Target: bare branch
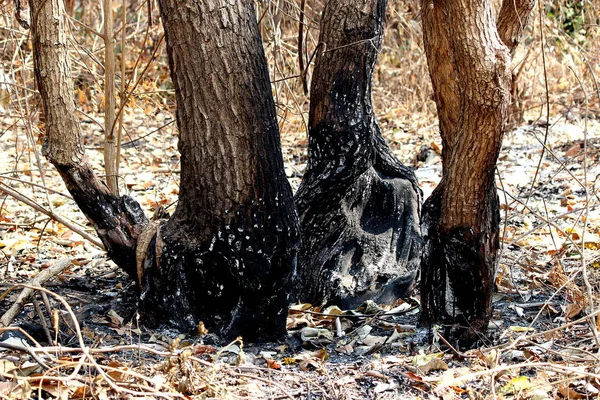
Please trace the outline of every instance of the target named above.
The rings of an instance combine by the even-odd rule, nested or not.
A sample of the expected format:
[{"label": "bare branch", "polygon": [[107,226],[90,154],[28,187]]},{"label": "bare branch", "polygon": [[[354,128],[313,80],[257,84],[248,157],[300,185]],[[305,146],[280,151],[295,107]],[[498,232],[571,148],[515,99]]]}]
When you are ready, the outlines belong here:
[{"label": "bare branch", "polygon": [[497,26],[498,32],[503,43],[507,46],[511,53],[513,55],[521,39],[525,27],[535,4],[535,0],[504,0],[498,16]]},{"label": "bare branch", "polygon": [[[24,288],[14,303],[0,318],[0,326],[5,327],[9,326],[22,309],[26,302],[33,294],[35,290],[31,288]],[[49,268],[42,271],[28,283],[33,286],[40,286],[45,284],[48,280],[64,271],[64,270],[72,264],[69,259],[62,259]]]}]

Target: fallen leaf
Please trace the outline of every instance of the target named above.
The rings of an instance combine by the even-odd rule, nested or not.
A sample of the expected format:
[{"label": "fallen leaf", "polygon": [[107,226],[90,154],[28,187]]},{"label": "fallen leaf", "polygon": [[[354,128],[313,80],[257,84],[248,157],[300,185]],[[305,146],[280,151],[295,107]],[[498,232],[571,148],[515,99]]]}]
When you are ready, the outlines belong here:
[{"label": "fallen leaf", "polygon": [[427,374],[431,371],[438,370],[447,370],[448,366],[442,358],[444,354],[442,353],[432,353],[430,354],[419,354],[414,357],[412,361],[412,365],[416,367],[422,374]]},{"label": "fallen leaf", "polygon": [[268,368],[278,370],[282,369],[281,368],[280,364],[274,359],[269,358],[265,358]]},{"label": "fallen leaf", "polygon": [[373,391],[376,393],[381,393],[385,391],[394,390],[400,388],[400,386],[399,382],[398,382],[394,380],[394,381],[387,383],[381,383],[377,384]]},{"label": "fallen leaf", "polygon": [[508,329],[514,332],[522,333],[525,332],[533,332],[534,330],[535,329],[531,327],[517,326],[510,326]]},{"label": "fallen leaf", "polygon": [[581,148],[582,147],[578,144],[571,146],[565,153],[566,158],[567,157],[571,157],[575,156],[580,152]]},{"label": "fallen leaf", "polygon": [[510,380],[507,384],[502,387],[499,391],[502,394],[517,394],[530,388],[534,386],[533,385],[529,378],[524,376],[520,376]]},{"label": "fallen leaf", "polygon": [[344,386],[348,384],[354,383],[356,380],[354,377],[347,375],[340,378],[333,382],[337,386]]}]

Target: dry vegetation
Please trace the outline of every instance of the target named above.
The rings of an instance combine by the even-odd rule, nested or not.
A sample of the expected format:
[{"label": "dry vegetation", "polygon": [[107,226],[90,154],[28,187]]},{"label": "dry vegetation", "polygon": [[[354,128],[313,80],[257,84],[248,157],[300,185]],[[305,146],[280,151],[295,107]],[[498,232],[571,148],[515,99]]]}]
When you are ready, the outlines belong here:
[{"label": "dry vegetation", "polygon": [[[241,342],[226,346],[210,336],[182,338],[168,332],[148,332],[121,318],[114,305],[126,282],[104,258],[94,234],[64,188],[61,180],[40,154],[45,124],[35,87],[29,33],[16,22],[12,2],[0,2],[0,272],[3,292],[14,284],[25,282],[60,259],[67,258],[73,264],[59,275],[54,286],[60,296],[49,291],[38,302],[28,303],[18,320],[41,324],[48,315],[48,346],[12,347],[0,340],[0,398],[119,398],[138,397],[235,398],[399,398],[430,395],[442,397],[587,398],[600,394],[599,346],[600,262],[600,168],[600,3],[593,0],[553,0],[540,3],[516,57],[513,112],[498,170],[504,216],[503,257],[499,265],[495,328],[479,349],[465,353],[445,345],[441,336],[429,347],[414,326],[415,317],[404,309],[384,322],[381,309],[359,311],[362,318],[338,318],[311,313],[307,306],[298,306],[290,313],[289,328],[317,350],[311,353],[291,343],[251,347],[244,353]],[[157,6],[154,1],[125,1],[126,26],[123,31],[122,4],[114,1],[117,104],[124,103],[119,185],[123,193],[131,193],[152,214],[160,205],[172,211],[178,195],[178,159],[173,97]],[[422,45],[418,1],[390,1],[385,40],[374,79],[373,102],[383,131],[400,160],[416,168],[426,196],[441,177],[436,115]],[[296,188],[306,163],[306,126],[309,96],[303,90],[302,76],[310,83],[311,68],[300,71],[298,51],[299,0],[258,1],[257,6],[278,111],[287,176]],[[80,0],[73,3],[71,31],[73,78],[88,154],[98,174],[103,174],[104,44],[97,32],[102,30],[101,2]],[[308,65],[318,41],[318,24],[322,1],[306,0],[304,16],[303,62]],[[67,283],[78,279],[93,288],[93,295],[75,294]],[[108,308],[91,315],[81,311],[95,301],[109,302]],[[14,301],[13,296],[2,296],[2,314]],[[347,331],[345,338],[330,338],[326,332]],[[83,314],[93,321],[83,325]]]}]

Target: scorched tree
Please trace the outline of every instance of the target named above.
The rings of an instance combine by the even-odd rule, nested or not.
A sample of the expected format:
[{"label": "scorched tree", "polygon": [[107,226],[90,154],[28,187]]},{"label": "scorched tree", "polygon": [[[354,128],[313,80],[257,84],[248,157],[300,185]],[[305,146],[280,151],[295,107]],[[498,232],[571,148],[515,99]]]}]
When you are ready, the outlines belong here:
[{"label": "scorched tree", "polygon": [[418,269],[421,245],[419,220],[420,190],[413,172],[398,161],[383,139],[372,107],[371,94],[373,70],[382,41],[386,4],[386,0],[333,0],[327,2],[322,15],[319,44],[310,95],[308,166],[296,196],[302,231],[302,246],[299,256],[295,295],[302,300],[321,304],[329,301],[345,307],[353,307],[368,299],[389,303],[407,294],[411,287]]},{"label": "scorched tree", "polygon": [[148,221],[137,202],[127,196],[116,197],[94,174],[85,157],[74,101],[69,59],[65,8],[62,0],[30,0],[36,78],[46,119],[46,132],[43,151],[61,175],[74,199],[96,230],[110,257],[141,285],[141,314],[146,324],[167,324],[174,328],[191,329],[200,321],[224,336],[242,335],[248,339],[270,339],[284,334],[288,302],[289,283],[299,245],[297,217],[290,187],[284,173],[274,103],[253,1],[163,0],[159,2],[166,37],[169,62],[176,93],[181,163],[180,199],[173,216],[165,221]]},{"label": "scorched tree", "polygon": [[446,326],[446,336],[468,343],[477,340],[487,328],[492,312],[491,304],[495,267],[499,245],[499,205],[495,179],[495,167],[500,149],[510,103],[511,71],[511,57],[518,43],[535,0],[505,0],[495,21],[492,0],[423,0],[422,5],[423,37],[439,120],[439,125],[443,146],[443,179],[423,206],[423,232],[425,244],[422,262],[421,289],[422,307],[421,320],[425,325],[440,324]]}]

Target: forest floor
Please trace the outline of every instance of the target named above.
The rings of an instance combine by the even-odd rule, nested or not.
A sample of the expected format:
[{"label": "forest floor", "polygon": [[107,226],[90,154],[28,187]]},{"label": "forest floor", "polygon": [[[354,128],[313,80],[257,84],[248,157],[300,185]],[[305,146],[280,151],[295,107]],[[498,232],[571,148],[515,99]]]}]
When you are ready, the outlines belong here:
[{"label": "forest floor", "polygon": [[[478,349],[464,350],[446,342],[441,330],[427,331],[418,327],[418,293],[393,305],[366,304],[357,310],[317,309],[305,304],[293,305],[288,318],[289,337],[280,343],[252,344],[239,340],[228,344],[209,333],[184,335],[166,330],[149,330],[139,325],[136,316],[136,288],[105,255],[103,251],[77,233],[11,196],[2,196],[0,210],[0,277],[2,293],[14,285],[27,282],[62,259],[69,259],[70,266],[44,285],[49,292],[28,302],[11,326],[21,326],[37,343],[14,331],[0,328],[0,398],[115,398],[322,399],[475,398],[586,398],[600,395],[598,315],[600,276],[600,221],[598,188],[600,175],[600,119],[568,114],[549,121],[532,120],[507,134],[498,167],[498,184],[503,216],[502,255],[498,268],[493,320]],[[145,207],[149,214],[160,205],[172,211],[177,198],[179,158],[171,115],[160,113],[151,117],[126,117],[131,134],[123,148],[122,187]],[[9,134],[16,120],[9,116],[1,122],[4,139],[0,145],[0,171],[6,171],[0,181],[48,211],[69,219],[80,232],[94,234],[68,195],[60,178],[20,134]],[[398,157],[415,170],[426,199],[442,176],[435,124],[419,129],[392,127],[382,117],[384,133]],[[282,141],[286,172],[295,190],[306,164],[306,134],[283,134]],[[91,118],[84,125],[89,156],[97,171],[102,171],[101,125]],[[14,303],[20,287],[0,302],[0,316]]]},{"label": "forest floor", "polygon": [[[14,22],[12,2],[0,2],[0,244],[0,399],[110,399],[119,398],[250,399],[375,399],[442,398],[584,399],[600,397],[600,193],[600,94],[597,81],[600,74],[599,30],[600,12],[597,2],[551,1],[540,5],[514,58],[515,106],[526,115],[506,136],[496,172],[502,210],[501,253],[495,281],[494,314],[486,337],[470,351],[446,342],[442,329],[426,330],[418,327],[419,293],[390,305],[365,304],[356,310],[319,309],[307,304],[292,305],[288,318],[288,337],[277,344],[228,343],[204,330],[187,335],[167,330],[150,330],[142,326],[136,315],[137,288],[94,242],[99,240],[65,189],[61,179],[40,153],[43,122],[34,80],[30,33]],[[127,2],[122,46],[115,58],[125,61],[126,73],[119,78],[128,85],[119,181],[122,192],[137,199],[150,217],[159,206],[174,211],[179,191],[179,157],[174,119],[174,99],[157,7],[145,2]],[[413,1],[388,2],[386,33],[373,80],[373,102],[384,136],[402,163],[414,168],[426,199],[441,179],[440,141],[420,28],[420,7]],[[299,2],[258,1],[261,29],[277,107],[286,173],[295,190],[306,166],[306,122],[309,98],[298,79],[305,74],[309,83],[311,70],[299,68],[297,49]],[[70,42],[78,112],[91,165],[98,174],[103,172],[104,43],[89,27],[102,31],[102,2],[76,1],[73,17],[83,23],[70,26]],[[308,1],[305,5],[304,60],[310,65],[319,35],[320,0]],[[9,316],[23,285],[51,272],[57,272],[12,320]]]}]

